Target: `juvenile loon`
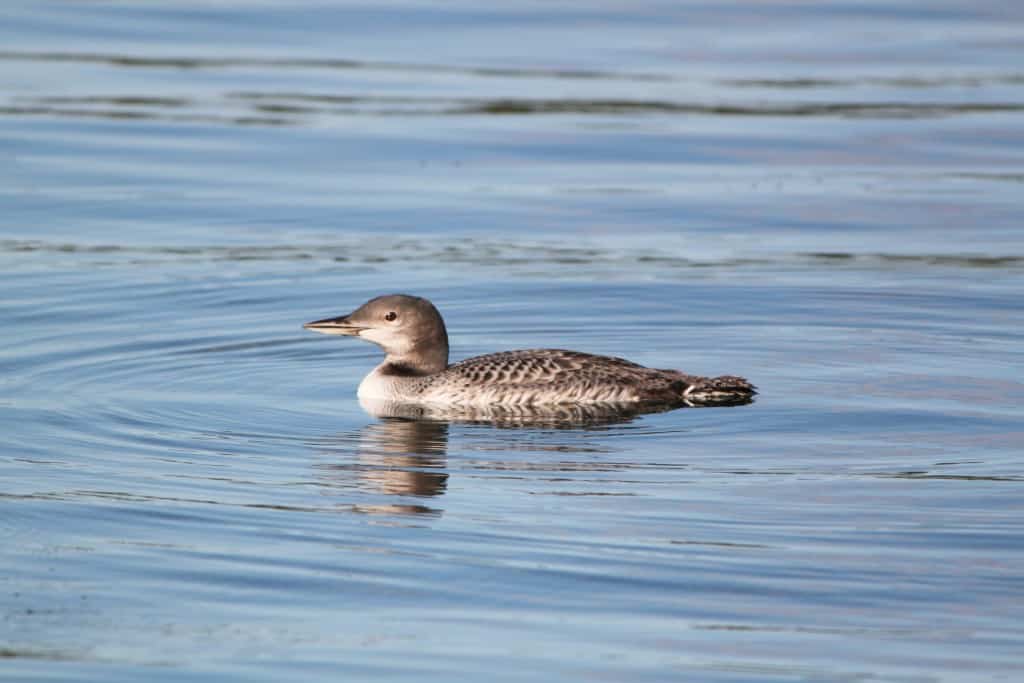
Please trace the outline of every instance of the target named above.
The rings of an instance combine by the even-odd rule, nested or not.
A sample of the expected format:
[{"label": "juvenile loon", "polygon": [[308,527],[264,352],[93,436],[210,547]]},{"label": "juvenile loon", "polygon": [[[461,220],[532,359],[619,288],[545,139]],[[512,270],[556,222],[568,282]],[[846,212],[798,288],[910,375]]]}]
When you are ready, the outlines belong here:
[{"label": "juvenile loon", "polygon": [[395,294],[373,298],[350,314],[306,323],[304,328],[327,334],[356,336],[379,345],[386,353],[385,359],[359,384],[358,397],[365,399],[449,406],[589,404],[732,405],[749,403],[757,389],[746,380],[736,376],[704,377],[684,374],[676,370],[652,369],[618,358],[557,349],[534,349],[502,352],[474,357],[449,365],[448,335],[441,315],[430,301],[419,297]]}]

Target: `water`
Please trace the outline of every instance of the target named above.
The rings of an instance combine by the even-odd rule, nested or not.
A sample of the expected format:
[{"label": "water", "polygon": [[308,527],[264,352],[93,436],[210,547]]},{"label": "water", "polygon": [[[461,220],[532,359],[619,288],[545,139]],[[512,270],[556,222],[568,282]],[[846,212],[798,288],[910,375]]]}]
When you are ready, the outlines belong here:
[{"label": "water", "polygon": [[[0,671],[9,680],[433,680],[1016,681],[1024,664],[1024,408],[1024,229],[1024,10],[1014,2],[708,3],[274,3],[240,0],[221,3],[5,2],[0,15]],[[365,414],[354,388],[380,356],[372,346],[303,332],[301,322],[346,312],[373,295],[394,290],[430,296],[447,316],[454,358],[522,346],[570,347],[698,373],[748,375],[763,392],[749,407],[681,410],[589,425],[386,421]]]}]

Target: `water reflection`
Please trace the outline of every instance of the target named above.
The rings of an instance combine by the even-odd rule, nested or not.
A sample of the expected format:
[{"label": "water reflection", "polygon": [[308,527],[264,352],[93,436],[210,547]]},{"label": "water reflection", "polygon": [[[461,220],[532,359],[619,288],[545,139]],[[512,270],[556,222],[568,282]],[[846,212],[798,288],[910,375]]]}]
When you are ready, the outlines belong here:
[{"label": "water reflection", "polygon": [[[320,479],[329,479],[332,486],[344,488],[356,488],[387,496],[410,496],[424,498],[440,496],[445,492],[449,474],[445,471],[447,462],[448,423],[433,421],[421,421],[393,418],[367,425],[356,434],[356,454],[353,462],[351,445],[352,435],[343,434],[317,445],[320,452],[340,461],[318,466]],[[387,504],[383,505],[356,505],[359,512],[393,514],[440,514],[440,509],[421,504]]]},{"label": "water reflection", "polygon": [[361,473],[362,480],[382,493],[391,495],[436,496],[443,494],[446,490],[448,475],[445,471],[449,427],[447,423],[393,419],[387,419],[365,427],[360,436],[359,449],[359,459],[363,469]]},{"label": "water reflection", "polygon": [[[642,414],[670,410],[668,406],[603,405],[434,407],[362,399],[360,403],[367,412],[379,420],[353,433],[344,433],[316,443],[318,452],[332,460],[317,466],[318,476],[333,488],[354,489],[377,496],[435,499],[446,492],[449,478],[447,456],[450,428],[456,424],[486,425],[498,429],[545,430],[585,430],[629,423]],[[358,512],[408,515],[441,514],[441,508],[418,501],[414,503],[358,504],[353,507]],[[529,450],[590,452],[593,448],[578,443],[538,444],[529,439]],[[517,450],[520,445],[502,439],[499,447],[504,450]],[[550,464],[560,469],[566,467],[566,463]]]}]

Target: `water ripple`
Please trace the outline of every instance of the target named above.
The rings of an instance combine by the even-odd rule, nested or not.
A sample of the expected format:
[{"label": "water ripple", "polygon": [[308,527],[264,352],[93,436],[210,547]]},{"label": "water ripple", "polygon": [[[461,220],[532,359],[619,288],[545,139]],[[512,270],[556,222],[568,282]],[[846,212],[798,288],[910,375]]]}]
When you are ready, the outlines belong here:
[{"label": "water ripple", "polygon": [[[658,100],[599,99],[473,98],[427,98],[260,93],[239,93],[208,101],[140,95],[119,97],[93,95],[81,97],[17,97],[0,107],[0,115],[93,118],[120,120],[158,120],[188,123],[213,123],[243,125],[301,125],[328,117],[366,116],[370,117],[554,115],[558,114],[631,116],[647,114],[718,117],[834,118],[901,119],[937,118],[977,114],[1015,113],[1024,111],[1024,103],[1012,101],[980,102],[923,102],[901,101],[859,102],[806,102],[767,104],[718,102],[714,104]],[[241,102],[242,111],[234,111]]]},{"label": "water ripple", "polygon": [[[657,250],[623,247],[570,247],[555,243],[521,241],[511,242],[473,238],[467,238],[455,244],[415,238],[388,238],[385,246],[378,238],[369,237],[351,241],[341,237],[330,242],[280,245],[259,244],[222,246],[212,245],[181,246],[94,244],[37,240],[0,240],[0,253],[42,252],[47,254],[86,257],[92,265],[146,264],[231,261],[309,261],[325,263],[432,265],[525,266],[606,265],[687,269],[717,267],[735,269],[777,266],[889,268],[893,266],[1004,269],[1017,269],[1024,265],[1024,256],[1009,254],[927,254],[868,252],[803,252],[761,255],[757,257],[697,258],[662,248]],[[551,274],[567,271],[557,267]]]}]

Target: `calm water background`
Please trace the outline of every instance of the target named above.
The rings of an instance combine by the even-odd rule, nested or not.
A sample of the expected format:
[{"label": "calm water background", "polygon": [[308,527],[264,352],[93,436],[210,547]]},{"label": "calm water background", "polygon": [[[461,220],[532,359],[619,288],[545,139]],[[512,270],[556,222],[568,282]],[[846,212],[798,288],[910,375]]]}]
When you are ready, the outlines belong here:
[{"label": "calm water background", "polygon": [[[274,2],[3,2],[0,14],[0,676],[6,680],[361,680],[1020,681],[1024,670],[1024,5],[1017,2]],[[447,316],[455,358],[512,347],[557,346],[624,355],[650,365],[750,376],[763,395],[746,408],[682,410],[589,429],[379,421],[360,410],[354,388],[380,355],[366,344],[305,334],[299,325],[393,290],[432,297]]]}]

